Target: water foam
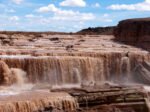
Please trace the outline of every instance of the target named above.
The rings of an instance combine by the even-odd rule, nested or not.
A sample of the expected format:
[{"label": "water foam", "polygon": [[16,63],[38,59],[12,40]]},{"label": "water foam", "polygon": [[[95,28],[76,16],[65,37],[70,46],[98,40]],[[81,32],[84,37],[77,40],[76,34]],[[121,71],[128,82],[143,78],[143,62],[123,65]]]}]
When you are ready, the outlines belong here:
[{"label": "water foam", "polygon": [[74,88],[81,88],[81,85],[79,84],[64,84],[62,85],[56,85],[52,86],[52,89],[59,89],[63,88],[67,89]]}]

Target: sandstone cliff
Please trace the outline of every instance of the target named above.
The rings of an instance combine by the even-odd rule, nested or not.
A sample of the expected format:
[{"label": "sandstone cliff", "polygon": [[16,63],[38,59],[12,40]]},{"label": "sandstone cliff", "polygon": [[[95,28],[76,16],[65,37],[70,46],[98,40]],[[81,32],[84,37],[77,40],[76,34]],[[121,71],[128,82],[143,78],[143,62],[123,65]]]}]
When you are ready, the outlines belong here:
[{"label": "sandstone cliff", "polygon": [[140,19],[132,19],[124,20],[120,22],[119,23],[115,30],[114,29],[114,34],[117,40],[122,41],[120,42],[125,42],[125,43],[139,46],[145,49],[150,50],[150,43],[149,45],[150,41],[150,18],[144,18]]}]

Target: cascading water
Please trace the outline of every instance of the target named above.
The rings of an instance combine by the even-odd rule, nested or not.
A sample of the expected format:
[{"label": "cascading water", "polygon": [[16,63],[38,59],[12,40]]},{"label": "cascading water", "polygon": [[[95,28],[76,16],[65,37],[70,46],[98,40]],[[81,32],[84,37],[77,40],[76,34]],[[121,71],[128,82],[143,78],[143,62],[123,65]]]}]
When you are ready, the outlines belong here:
[{"label": "cascading water", "polygon": [[[28,56],[20,57],[22,58],[9,56],[5,57],[0,57],[1,61],[0,66],[1,73],[1,80],[3,85],[12,85],[8,88],[12,90],[17,87],[15,86],[18,85],[24,85],[21,88],[27,84],[24,83],[32,83],[32,85],[28,85],[27,87],[29,91],[32,90],[40,90],[41,88],[45,89],[56,88],[81,88],[86,86],[87,87],[92,87],[100,85],[104,82],[108,82],[115,78],[115,79],[114,83],[118,83],[120,84],[121,82],[128,83],[136,65],[135,60],[140,63],[149,60],[144,58],[146,56],[142,55],[137,58],[132,56],[126,57],[124,55],[115,53],[117,54],[104,54],[92,56],[56,56],[58,57],[52,56],[39,56],[41,57]],[[71,108],[66,105],[69,105],[63,102],[63,104],[59,102],[57,106],[60,105],[67,106],[66,108]],[[73,105],[76,105],[78,104],[73,100],[70,101],[66,100],[71,103],[74,102]],[[45,104],[51,102],[46,100]],[[22,105],[30,105],[31,107],[31,104],[24,104]],[[76,106],[75,106],[74,109],[78,107]],[[46,94],[42,92],[41,94]],[[52,101],[54,103],[55,101],[56,100]],[[31,101],[35,105],[33,101]],[[27,107],[23,107],[21,108],[25,108]],[[65,96],[64,99],[66,99]],[[14,93],[17,94],[19,93]],[[17,107],[12,107],[15,108]]]},{"label": "cascading water", "polygon": [[[18,71],[19,70],[11,69],[8,70],[8,65],[12,68],[18,68],[23,70],[27,73],[27,77],[30,83],[47,83],[51,85],[52,86],[73,85],[87,85],[87,86],[91,85],[100,84],[101,82],[110,81],[113,79],[126,82],[132,78],[132,73],[137,65],[137,64],[134,62],[139,60],[139,64],[142,60],[142,63],[148,59],[144,59],[145,55],[142,55],[137,58],[132,56],[126,57],[116,53],[117,54],[104,54],[97,56],[93,57],[77,56],[56,56],[58,57],[53,56],[41,57],[24,56],[20,57],[22,58],[9,56],[5,57],[0,57],[1,60],[7,64],[4,70],[7,73],[3,73],[8,77],[12,75],[7,76],[7,74],[10,74],[10,71],[13,75],[15,71],[17,77]],[[5,64],[1,65],[2,66]]]},{"label": "cascading water", "polygon": [[26,72],[22,71],[24,70],[13,68],[10,69],[12,76],[15,76],[14,81],[14,83],[18,85],[22,85],[26,83],[27,83],[27,81]]},{"label": "cascading water", "polygon": [[102,60],[97,58],[83,57],[70,57],[66,56],[68,57],[61,57],[57,58],[53,57],[45,57],[33,58],[35,57],[21,59],[15,58],[5,58],[1,59],[4,60],[7,64],[11,66],[11,67],[20,68],[27,72],[27,76],[32,83],[35,83],[46,82],[52,85],[58,85],[79,84],[84,83],[88,81],[90,84],[90,82],[94,82],[95,80],[99,81],[100,80],[105,80],[105,77],[103,71],[103,64]]},{"label": "cascading water", "polygon": [[9,68],[7,64],[3,61],[0,61],[0,73],[1,78],[0,79],[2,83],[1,82],[0,93],[0,101],[1,105],[0,106],[0,112],[30,112],[47,111],[63,111],[74,112],[78,107],[78,105],[74,98],[73,98],[69,95],[65,93],[59,93],[57,96],[56,93],[53,94],[48,91],[40,90],[40,88],[38,88],[35,90],[33,90],[33,85],[27,84],[29,83],[26,76],[26,72],[23,71],[23,70],[16,68]]},{"label": "cascading water", "polygon": [[121,72],[122,76],[123,74],[127,75],[127,78],[131,73],[129,72],[131,72],[130,68],[131,70],[130,64],[131,66],[130,61],[131,60],[127,57],[124,57],[122,58],[121,59]]},{"label": "cascading water", "polygon": [[10,96],[0,96],[0,112],[44,112],[48,111],[53,112],[64,112],[62,111],[69,112],[75,112],[78,106],[73,97],[72,97],[66,93],[51,93],[44,91],[34,91],[30,92],[25,92],[21,94],[15,95],[12,98],[11,94]]},{"label": "cascading water", "polygon": [[131,71],[131,65],[129,57],[122,57],[120,61],[120,72],[119,76],[114,76],[116,81],[116,82],[121,83],[127,83],[131,81],[131,74],[132,76]]},{"label": "cascading water", "polygon": [[25,83],[26,75],[26,73],[20,69],[14,68],[9,68],[7,64],[3,61],[0,61],[0,74],[1,72],[0,77],[1,75],[0,79],[1,85],[7,85],[8,86],[14,84],[21,85]]},{"label": "cascading water", "polygon": [[25,73],[22,69],[14,68],[9,68],[7,64],[3,61],[0,61],[0,71],[1,75],[0,73],[1,79],[0,77],[1,82],[0,89],[1,87],[0,91],[0,95],[4,95],[15,94],[19,93],[23,90],[29,90],[31,89],[33,85],[31,84],[26,83],[28,82],[26,75],[26,71]]}]

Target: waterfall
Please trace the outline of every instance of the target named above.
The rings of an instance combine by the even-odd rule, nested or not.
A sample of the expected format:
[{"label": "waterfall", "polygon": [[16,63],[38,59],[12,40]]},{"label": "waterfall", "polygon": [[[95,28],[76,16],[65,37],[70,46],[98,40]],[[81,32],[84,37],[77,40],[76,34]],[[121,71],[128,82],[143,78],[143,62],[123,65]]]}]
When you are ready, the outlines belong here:
[{"label": "waterfall", "polygon": [[105,80],[104,72],[103,69],[104,69],[103,60],[98,58],[86,57],[77,57],[65,56],[61,56],[59,57],[43,57],[35,58],[37,57],[27,58],[2,58],[3,61],[7,63],[10,67],[24,69],[22,70],[26,71],[28,79],[33,83],[39,83],[43,82],[44,83],[46,82],[52,85],[60,85],[75,84],[79,84],[83,83],[88,82],[88,83],[97,81],[97,82],[101,80]]},{"label": "waterfall", "polygon": [[124,74],[128,76],[130,73],[130,61],[128,57],[122,57],[121,60],[121,74]]},{"label": "waterfall", "polygon": [[23,70],[15,68],[9,68],[7,64],[3,61],[0,61],[0,79],[1,85],[10,85],[14,84],[21,85],[25,83],[26,78],[26,74]]},{"label": "waterfall", "polygon": [[74,98],[69,95],[66,93],[52,93],[41,91],[40,92],[32,91],[33,92],[25,93],[27,92],[17,95],[13,96],[5,96],[1,97],[0,95],[0,104],[1,102],[0,108],[0,112],[47,112],[61,112],[75,112],[77,110],[78,106],[78,105]]},{"label": "waterfall", "polygon": [[120,62],[121,69],[120,78],[119,78],[121,82],[128,83],[130,80],[131,82],[131,66],[130,59],[127,57],[122,57],[121,60],[121,64]]},{"label": "waterfall", "polygon": [[[132,55],[128,57],[125,57],[120,54],[116,53],[112,54],[106,54],[108,53],[105,54],[89,56],[44,56],[35,57],[33,56],[12,56],[0,57],[1,60],[6,63],[5,68],[5,72],[6,76],[12,72],[16,71],[18,75],[18,71],[11,69],[7,69],[10,68],[17,68],[22,70],[26,72],[26,75],[30,83],[47,83],[53,86],[70,85],[78,85],[93,86],[96,84],[100,84],[101,82],[110,81],[112,80],[128,82],[132,74],[131,73],[134,69],[136,65],[135,60],[147,60],[143,58],[146,56],[142,55],[137,57],[135,57]],[[5,64],[1,64],[2,67]],[[1,77],[3,76],[2,74]]]},{"label": "waterfall", "polygon": [[[125,82],[129,81],[133,71],[137,65],[141,63],[144,68],[140,69],[139,73],[147,73],[148,77],[149,69],[149,64],[142,62],[147,62],[150,60],[145,58],[145,55],[138,56],[129,55],[131,56],[125,57],[124,55],[116,53],[108,53],[104,54],[96,54],[77,56],[80,55],[66,56],[67,55],[61,56],[41,56],[37,57],[33,56],[12,56],[0,57],[0,85],[11,86],[7,89],[13,90],[16,89],[16,85],[23,85],[24,88],[26,83],[31,83],[37,85],[36,87],[30,86],[30,85],[26,87],[33,92],[35,89],[38,95],[40,88],[47,87],[46,89],[57,88],[65,89],[66,88],[75,88],[90,87],[92,88],[104,82],[108,82],[104,87],[104,88],[110,85],[113,78],[115,79],[113,84]],[[50,94],[47,96],[42,96],[42,98],[38,100],[26,99],[24,101],[25,96],[19,96],[23,93],[17,91],[16,93],[10,93],[10,98],[12,94],[14,98],[19,99],[18,97],[14,97],[15,95],[22,98],[23,102],[15,102],[7,103],[1,102],[0,108],[2,112],[13,110],[15,112],[20,112],[18,111],[24,112],[28,111],[30,112],[38,110],[42,108],[47,107],[53,108],[58,107],[63,110],[69,111],[70,112],[77,109],[77,103],[74,99],[70,101],[70,96],[68,100],[64,96],[61,101],[60,98],[54,97],[49,99]],[[32,98],[35,96],[30,96],[28,97]],[[147,103],[150,100],[146,99]],[[25,94],[28,93],[24,90]],[[143,79],[146,77],[143,75]],[[7,91],[8,95],[10,91]],[[3,95],[5,96],[5,92]],[[135,76],[137,75],[132,75]],[[0,99],[1,101],[1,96]]]}]

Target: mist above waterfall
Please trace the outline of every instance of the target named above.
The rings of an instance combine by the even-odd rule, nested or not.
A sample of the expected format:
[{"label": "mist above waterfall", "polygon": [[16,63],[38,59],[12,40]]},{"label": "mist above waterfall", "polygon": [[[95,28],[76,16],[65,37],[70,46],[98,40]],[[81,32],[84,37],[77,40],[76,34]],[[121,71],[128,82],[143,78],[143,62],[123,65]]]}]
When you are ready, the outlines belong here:
[{"label": "mist above waterfall", "polygon": [[33,85],[28,82],[27,76],[26,72],[21,69],[17,68],[9,68],[7,64],[3,61],[0,61],[0,74],[1,72],[0,77],[1,84],[0,87],[0,95],[13,95],[18,94],[23,91],[27,90],[31,90],[33,86]]}]

